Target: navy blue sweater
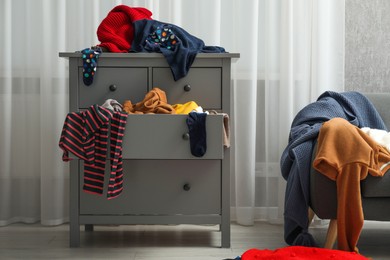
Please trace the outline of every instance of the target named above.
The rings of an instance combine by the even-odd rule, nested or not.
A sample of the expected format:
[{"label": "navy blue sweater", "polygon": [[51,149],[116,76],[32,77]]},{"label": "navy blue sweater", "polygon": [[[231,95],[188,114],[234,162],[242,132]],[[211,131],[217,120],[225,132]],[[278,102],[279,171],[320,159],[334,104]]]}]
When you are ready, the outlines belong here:
[{"label": "navy blue sweater", "polygon": [[198,52],[199,53],[224,53],[226,49],[216,46],[206,46],[202,40],[190,34],[183,29],[175,25],[161,22],[156,20],[148,20],[144,19],[133,22],[134,30],[134,37],[130,51],[133,52],[159,52],[163,54],[167,61],[171,69],[175,81],[186,76]]}]

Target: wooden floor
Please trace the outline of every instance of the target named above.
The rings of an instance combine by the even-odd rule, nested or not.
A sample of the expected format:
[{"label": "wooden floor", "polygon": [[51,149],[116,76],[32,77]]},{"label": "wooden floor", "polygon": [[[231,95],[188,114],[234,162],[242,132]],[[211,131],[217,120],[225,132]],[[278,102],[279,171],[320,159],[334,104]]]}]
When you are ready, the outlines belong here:
[{"label": "wooden floor", "polygon": [[[194,259],[211,260],[230,258],[234,258],[251,248],[265,249],[263,248],[274,249],[286,246],[283,240],[283,226],[257,222],[255,226],[245,227],[232,223],[231,228],[232,233],[231,248],[226,249],[220,248],[220,234],[217,226],[174,225],[170,226],[150,225],[96,226],[94,232],[81,232],[81,248],[69,248],[69,240],[68,225],[62,225],[54,227],[46,227],[35,224],[30,225],[22,224],[15,224],[0,228],[0,259],[91,259],[164,260]],[[358,247],[363,255],[377,259],[390,259],[390,223],[384,222],[370,222],[364,226]],[[321,245],[325,241],[326,227],[311,228],[310,232]]]}]

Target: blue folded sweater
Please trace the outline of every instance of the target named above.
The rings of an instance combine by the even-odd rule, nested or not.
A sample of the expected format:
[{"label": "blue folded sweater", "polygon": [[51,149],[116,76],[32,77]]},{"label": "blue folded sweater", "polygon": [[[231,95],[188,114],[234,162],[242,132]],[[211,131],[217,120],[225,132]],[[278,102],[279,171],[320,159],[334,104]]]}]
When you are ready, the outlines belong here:
[{"label": "blue folded sweater", "polygon": [[190,34],[183,29],[175,25],[161,22],[156,20],[148,20],[144,19],[133,22],[134,32],[134,36],[130,51],[133,52],[158,52],[163,54],[167,61],[171,69],[175,81],[186,76],[198,52],[199,53],[224,53],[226,49],[216,46],[206,46],[202,40]]}]

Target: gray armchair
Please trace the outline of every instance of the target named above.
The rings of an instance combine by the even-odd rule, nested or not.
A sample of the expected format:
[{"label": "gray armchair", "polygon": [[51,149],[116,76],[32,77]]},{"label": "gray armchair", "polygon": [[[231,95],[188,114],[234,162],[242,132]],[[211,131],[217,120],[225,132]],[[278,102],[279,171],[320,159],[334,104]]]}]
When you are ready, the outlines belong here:
[{"label": "gray armchair", "polygon": [[[317,171],[313,168],[311,168],[310,179],[310,202],[309,219],[312,219],[314,213],[316,215],[321,219],[330,219],[326,241],[324,247],[327,248],[332,248],[337,238],[337,194],[335,182],[329,179]],[[389,221],[390,219],[390,173],[385,175],[382,177],[374,177],[369,175],[365,180],[361,181],[361,193],[364,216],[364,220]],[[369,98],[376,108],[387,126],[390,130],[390,93],[366,93],[365,95]],[[312,160],[314,160],[317,145],[313,150]]]}]

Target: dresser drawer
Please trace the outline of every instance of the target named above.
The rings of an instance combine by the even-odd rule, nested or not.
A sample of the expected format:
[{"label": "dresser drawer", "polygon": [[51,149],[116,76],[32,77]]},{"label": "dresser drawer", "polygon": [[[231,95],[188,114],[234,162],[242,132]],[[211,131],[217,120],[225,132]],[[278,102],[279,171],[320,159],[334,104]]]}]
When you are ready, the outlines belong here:
[{"label": "dresser drawer", "polygon": [[206,154],[202,157],[196,157],[191,154],[190,147],[190,141],[184,135],[188,133],[188,128],[186,123],[187,115],[145,114],[147,115],[129,115],[127,120],[125,132],[123,140],[123,158],[132,159],[219,159],[223,159],[223,115],[208,115],[206,118],[206,133],[207,147]]},{"label": "dresser drawer", "polygon": [[114,99],[122,104],[126,99],[131,100],[136,100],[138,101],[143,99],[148,90],[148,72],[147,68],[131,68],[109,67],[98,67],[97,72],[91,85],[87,86],[84,84],[83,79],[82,69],[80,66],[79,71],[78,94],[79,108],[86,108],[94,104],[102,105],[106,99]]},{"label": "dresser drawer", "polygon": [[[118,214],[141,215],[164,215],[187,214],[221,214],[221,162],[217,160],[169,160],[165,161],[159,160],[124,160],[124,188],[122,194],[118,197],[111,200],[107,200],[106,192],[101,196],[80,191],[80,214],[96,214],[113,215]],[[80,173],[80,189],[82,189],[83,177],[83,167],[81,162]],[[109,164],[106,165],[105,188],[107,187],[109,169],[108,171]]]},{"label": "dresser drawer", "polygon": [[222,108],[222,98],[221,100],[222,92],[221,82],[222,74],[220,68],[199,68],[195,67],[190,69],[187,76],[177,81],[173,81],[172,73],[169,68],[153,68],[153,73],[152,71],[153,79],[152,86],[160,88],[166,92],[168,101],[171,104],[181,104],[190,101],[194,101],[205,109],[209,110],[213,109],[217,110]]}]

